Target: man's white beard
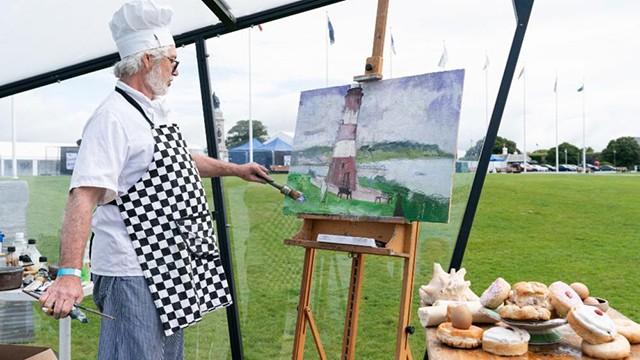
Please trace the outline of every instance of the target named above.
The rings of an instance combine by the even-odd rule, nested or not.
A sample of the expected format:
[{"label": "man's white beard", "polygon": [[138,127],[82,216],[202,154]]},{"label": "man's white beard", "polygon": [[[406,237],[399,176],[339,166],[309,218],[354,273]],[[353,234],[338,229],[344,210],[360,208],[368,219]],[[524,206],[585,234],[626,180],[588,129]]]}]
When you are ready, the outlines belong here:
[{"label": "man's white beard", "polygon": [[151,90],[155,98],[159,96],[164,96],[168,91],[168,85],[166,81],[163,81],[161,71],[161,67],[156,65],[152,69],[145,77],[145,81],[147,85]]}]

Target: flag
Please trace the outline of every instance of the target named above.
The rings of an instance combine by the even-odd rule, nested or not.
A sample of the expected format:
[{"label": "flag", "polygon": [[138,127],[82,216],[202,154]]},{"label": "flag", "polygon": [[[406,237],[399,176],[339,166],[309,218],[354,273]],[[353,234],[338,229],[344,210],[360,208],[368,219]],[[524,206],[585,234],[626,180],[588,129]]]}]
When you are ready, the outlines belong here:
[{"label": "flag", "polygon": [[443,43],[443,50],[442,54],[438,63],[438,67],[445,68],[446,64],[448,60],[448,56],[446,46],[445,47]]},{"label": "flag", "polygon": [[523,76],[525,69],[525,67],[523,66],[517,78],[518,79],[519,79]]},{"label": "flag", "polygon": [[577,92],[581,92],[584,91],[584,84],[582,84],[577,90]]},{"label": "flag", "polygon": [[484,70],[488,69],[488,68],[490,64],[489,59],[487,54],[485,54],[485,62],[483,67],[482,70]]},{"label": "flag", "polygon": [[390,40],[392,53],[395,55],[396,54],[395,45],[394,39],[392,33],[390,33]]},{"label": "flag", "polygon": [[557,91],[558,80],[557,76],[556,76],[553,89],[554,93],[558,92]]},{"label": "flag", "polygon": [[329,39],[331,44],[335,44],[335,40],[334,29],[330,20],[328,16],[327,17],[327,22]]}]

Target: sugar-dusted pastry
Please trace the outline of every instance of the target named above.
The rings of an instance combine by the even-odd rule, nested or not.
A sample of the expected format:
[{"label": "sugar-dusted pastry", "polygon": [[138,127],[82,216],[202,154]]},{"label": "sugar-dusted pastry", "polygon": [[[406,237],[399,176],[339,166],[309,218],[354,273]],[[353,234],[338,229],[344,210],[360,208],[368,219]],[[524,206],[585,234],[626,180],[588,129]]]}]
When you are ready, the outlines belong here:
[{"label": "sugar-dusted pastry", "polygon": [[521,307],[529,305],[534,306],[540,306],[552,310],[552,307],[549,302],[549,290],[545,284],[538,282],[519,282],[513,285],[507,302]]},{"label": "sugar-dusted pastry", "polygon": [[625,358],[631,354],[631,348],[628,340],[622,335],[618,334],[613,341],[600,344],[591,344],[585,341],[583,341],[581,346],[583,353],[591,357],[595,358],[608,360],[609,359],[621,359]]},{"label": "sugar-dusted pastry", "polygon": [[446,322],[439,325],[436,334],[439,341],[449,346],[457,348],[463,348],[467,349],[479,347],[482,342],[483,329],[479,327],[471,325],[468,329],[460,329],[453,327],[452,322]]},{"label": "sugar-dusted pastry", "polygon": [[426,285],[420,287],[419,292],[422,306],[432,305],[435,301],[440,300],[472,301],[480,299],[469,287],[471,281],[465,281],[466,270],[463,268],[456,272],[453,268],[449,274],[444,271],[439,263],[434,263],[433,274],[431,281]]},{"label": "sugar-dusted pastry", "polygon": [[484,331],[482,339],[482,347],[484,351],[497,355],[504,356],[518,356],[527,353],[528,349],[528,344],[530,337],[529,333],[521,329],[510,327],[497,326]]},{"label": "sugar-dusted pastry", "polygon": [[499,313],[502,318],[514,320],[525,321],[545,321],[551,319],[551,312],[547,308],[538,306],[527,305],[522,307],[514,304],[507,304],[499,309]]},{"label": "sugar-dusted pastry", "polygon": [[579,282],[575,282],[570,285],[573,289],[580,297],[583,301],[587,298],[589,297],[589,291],[588,287],[584,284]]},{"label": "sugar-dusted pastry", "polygon": [[549,286],[550,298],[550,302],[559,316],[565,317],[572,308],[583,304],[581,299],[574,289],[567,284],[561,281],[556,281]]},{"label": "sugar-dusted pastry", "polygon": [[480,302],[486,307],[491,309],[495,309],[502,305],[507,298],[509,297],[509,293],[511,289],[510,285],[507,281],[500,277],[498,277],[483,293],[480,298]]},{"label": "sugar-dusted pastry", "polygon": [[640,344],[640,324],[628,319],[613,319],[617,332],[625,337],[632,344]]},{"label": "sugar-dusted pastry", "polygon": [[609,342],[613,340],[617,334],[616,327],[612,319],[600,309],[586,305],[582,305],[572,309],[568,314],[567,319],[572,329],[587,342],[591,344],[599,344]]}]

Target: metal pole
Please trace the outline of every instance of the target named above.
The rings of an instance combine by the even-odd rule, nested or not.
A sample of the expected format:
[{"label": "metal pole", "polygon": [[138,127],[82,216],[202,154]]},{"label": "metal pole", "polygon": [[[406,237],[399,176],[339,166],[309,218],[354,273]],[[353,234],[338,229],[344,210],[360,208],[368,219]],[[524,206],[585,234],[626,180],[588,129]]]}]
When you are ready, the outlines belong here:
[{"label": "metal pole", "polygon": [[249,74],[249,87],[248,85],[249,92],[248,97],[249,95],[249,162],[253,162],[253,130],[252,107],[252,42],[251,38],[252,26],[248,30],[248,52]]},{"label": "metal pole", "polygon": [[[230,292],[234,301],[230,306],[226,308],[228,329],[230,341],[232,359],[237,360],[243,359],[243,355],[242,338],[240,329],[240,325],[231,254],[231,247],[228,238],[222,183],[220,177],[215,177],[211,179],[212,183],[214,206],[214,215],[216,222],[216,226],[222,263],[226,274]],[[208,155],[214,158],[218,158],[218,150],[215,135],[215,127],[213,110],[211,98],[211,88],[209,80],[209,72],[207,58],[206,44],[203,37],[195,41],[202,103],[207,143]]]},{"label": "metal pole", "polygon": [[326,14],[325,25],[324,25],[326,33],[325,40],[325,87],[328,87],[329,71],[329,32],[328,25],[329,21],[328,12],[326,12]]},{"label": "metal pole", "polygon": [[16,133],[15,110],[15,100],[13,95],[11,98],[11,109],[12,143],[12,174],[13,178],[18,179],[17,170],[16,146]]},{"label": "metal pole", "polygon": [[509,92],[515,69],[526,31],[534,0],[514,0],[513,3],[516,16],[517,24],[508,58],[503,75],[490,122],[485,139],[469,197],[465,210],[452,257],[449,268],[459,269],[461,265],[468,240],[484,182],[487,172],[492,149],[494,145]]},{"label": "metal pole", "polygon": [[523,163],[524,173],[527,173],[527,157],[526,134],[526,79],[527,75],[526,74],[526,69],[523,75],[523,156]]},{"label": "metal pole", "polygon": [[[582,94],[583,101],[582,102],[582,106],[583,128],[583,150],[582,159],[583,169],[583,173],[587,174],[586,155],[586,115],[585,104],[586,90],[583,89]],[[583,81],[583,87],[584,85],[584,79]]]},{"label": "metal pole", "polygon": [[557,73],[556,75],[556,83],[554,88],[555,96],[555,115],[556,139],[556,173],[560,172],[559,171],[559,137],[558,106],[558,98],[557,77]]},{"label": "metal pole", "polygon": [[487,126],[489,125],[489,118],[488,91],[488,76],[489,66],[487,65],[485,69],[485,118]]}]

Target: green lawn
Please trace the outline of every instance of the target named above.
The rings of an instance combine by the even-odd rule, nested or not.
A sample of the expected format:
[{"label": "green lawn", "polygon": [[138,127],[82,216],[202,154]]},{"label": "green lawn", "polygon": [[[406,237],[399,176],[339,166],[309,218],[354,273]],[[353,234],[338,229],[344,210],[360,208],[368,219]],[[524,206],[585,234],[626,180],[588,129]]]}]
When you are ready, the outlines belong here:
[{"label": "green lawn", "polygon": [[[640,256],[640,201],[640,177],[632,175],[585,176],[573,175],[498,175],[488,176],[464,262],[473,289],[479,294],[499,275],[510,281],[535,280],[550,283],[556,280],[568,282],[581,281],[587,284],[595,295],[609,299],[610,304],[635,320],[640,320],[640,310],[637,306],[640,290],[634,273]],[[282,245],[284,240],[297,231],[300,223],[294,217],[282,215],[282,196],[268,186],[227,179],[224,184],[232,247],[245,359],[288,359],[291,352],[304,249]],[[395,336],[402,271],[402,259],[368,256],[365,263],[365,280],[363,285],[357,350],[357,359],[390,359],[395,349]],[[328,358],[339,358],[351,259],[344,253],[320,252],[317,258],[311,305]],[[417,287],[429,281],[433,261],[438,261],[447,267],[472,177],[468,174],[457,174],[450,224],[423,224],[416,273],[412,324],[419,329],[410,340],[415,358],[422,358],[425,338],[416,315]],[[38,238],[41,252],[51,259],[57,259],[58,236],[69,177],[35,177],[28,178],[31,201],[28,212],[28,236]],[[186,331],[185,359],[230,359],[225,312],[218,311]],[[73,359],[95,359],[99,320],[90,316],[90,324],[73,324]],[[36,343],[57,348],[57,322],[38,314],[36,329]],[[317,359],[312,339],[307,337],[307,359]],[[285,182],[284,175],[275,175],[278,181]]]}]

